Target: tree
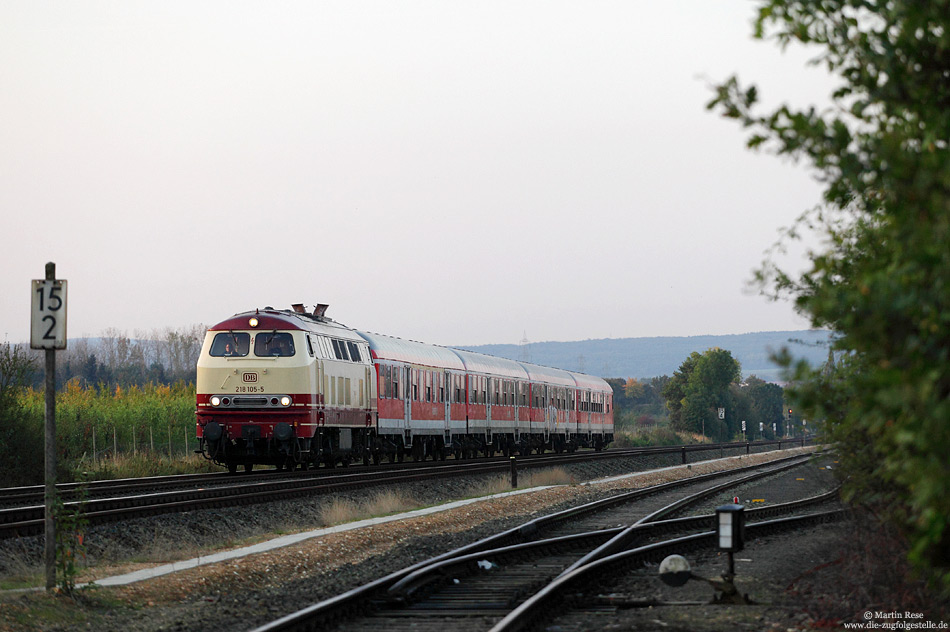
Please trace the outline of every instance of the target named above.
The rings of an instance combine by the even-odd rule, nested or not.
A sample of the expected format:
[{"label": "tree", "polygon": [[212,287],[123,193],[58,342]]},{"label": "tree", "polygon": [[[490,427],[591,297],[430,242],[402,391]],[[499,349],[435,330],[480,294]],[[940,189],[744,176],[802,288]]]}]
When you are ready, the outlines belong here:
[{"label": "tree", "polygon": [[643,398],[646,390],[643,383],[633,378],[628,378],[625,383],[624,388],[625,395],[630,399],[635,401]]},{"label": "tree", "polygon": [[[670,411],[671,425],[675,429],[698,433],[724,440],[735,434],[739,424],[736,418],[736,407],[734,398],[730,391],[730,385],[741,380],[741,365],[734,359],[729,351],[713,348],[701,354],[694,352],[686,359],[664,389],[663,393]],[[718,408],[725,408],[726,419],[719,419]]]},{"label": "tree", "polygon": [[784,405],[784,389],[779,385],[766,382],[754,376],[750,376],[746,381],[746,388],[750,403],[750,408],[747,420],[752,423],[758,428],[758,423],[761,422],[770,426],[772,422],[776,422],[782,418]]},{"label": "tree", "polygon": [[662,392],[670,413],[671,426],[678,430],[693,430],[688,427],[684,414],[686,392],[690,378],[701,355],[697,352],[692,352],[673,375],[664,387]]},{"label": "tree", "polygon": [[880,3],[857,0],[773,0],[761,3],[755,29],[756,38],[772,38],[783,46],[796,41],[820,49],[819,61],[841,80],[830,111],[779,109],[760,115],[756,86],[742,87],[734,76],[719,87],[710,107],[754,130],[747,144],[810,162],[824,186],[824,207],[805,214],[788,236],[794,240],[804,227],[816,230],[828,245],[811,255],[810,268],[798,275],[789,274],[767,261],[757,276],[767,294],[789,297],[814,326],[832,329],[838,335],[833,345],[841,360],[829,373],[798,366],[794,392],[809,417],[824,417],[827,439],[838,442],[843,465],[851,471],[846,490],[852,499],[878,507],[903,529],[911,543],[910,558],[950,591],[950,388],[950,60],[950,2],[898,0]]},{"label": "tree", "polygon": [[0,460],[4,465],[0,478],[3,485],[19,485],[36,483],[31,478],[35,473],[43,471],[43,434],[30,426],[26,421],[18,398],[20,390],[27,385],[33,374],[36,362],[34,357],[22,348],[5,342],[0,345]]}]

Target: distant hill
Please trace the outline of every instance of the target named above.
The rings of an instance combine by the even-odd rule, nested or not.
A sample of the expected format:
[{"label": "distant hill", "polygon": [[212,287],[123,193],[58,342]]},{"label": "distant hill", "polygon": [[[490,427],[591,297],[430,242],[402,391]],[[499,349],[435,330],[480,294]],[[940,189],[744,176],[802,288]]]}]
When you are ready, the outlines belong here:
[{"label": "distant hill", "polygon": [[693,351],[702,352],[710,348],[717,347],[730,351],[741,364],[744,377],[753,374],[767,381],[781,381],[780,369],[770,360],[770,354],[786,346],[795,357],[802,357],[817,367],[827,359],[829,331],[802,330],[798,331],[764,332],[730,335],[709,335],[686,337],[670,337],[603,339],[568,342],[536,342],[523,345],[508,344],[465,346],[459,348],[501,357],[606,377],[623,377],[646,378],[672,374]]}]

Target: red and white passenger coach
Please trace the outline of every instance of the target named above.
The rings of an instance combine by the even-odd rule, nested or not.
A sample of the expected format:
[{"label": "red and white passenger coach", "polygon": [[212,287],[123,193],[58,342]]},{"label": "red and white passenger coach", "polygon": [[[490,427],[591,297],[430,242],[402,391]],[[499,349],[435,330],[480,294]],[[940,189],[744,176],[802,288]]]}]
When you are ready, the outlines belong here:
[{"label": "red and white passenger coach", "polygon": [[483,455],[575,450],[579,447],[604,448],[613,438],[612,389],[602,378],[352,329],[325,317],[327,305],[318,305],[313,314],[296,304],[292,310],[263,309],[236,315],[208,329],[197,366],[197,434],[202,454],[234,473],[240,465],[249,472],[255,464],[271,464],[281,468],[346,465],[355,460],[378,463],[382,457],[402,461],[407,454],[416,460],[443,459],[451,452],[458,458]]}]

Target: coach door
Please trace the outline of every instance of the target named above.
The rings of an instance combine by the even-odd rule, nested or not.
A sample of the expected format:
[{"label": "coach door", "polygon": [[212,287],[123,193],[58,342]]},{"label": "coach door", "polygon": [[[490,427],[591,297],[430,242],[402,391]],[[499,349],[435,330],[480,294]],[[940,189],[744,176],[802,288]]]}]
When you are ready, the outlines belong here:
[{"label": "coach door", "polygon": [[412,369],[408,366],[399,368],[402,374],[404,387],[403,389],[404,395],[404,412],[402,428],[404,432],[411,428],[412,394],[413,390],[412,373]]},{"label": "coach door", "polygon": [[451,403],[454,393],[454,382],[453,377],[447,370],[441,374],[441,383],[439,391],[444,407],[444,437],[446,442],[450,441],[451,431],[450,425],[451,415]]}]

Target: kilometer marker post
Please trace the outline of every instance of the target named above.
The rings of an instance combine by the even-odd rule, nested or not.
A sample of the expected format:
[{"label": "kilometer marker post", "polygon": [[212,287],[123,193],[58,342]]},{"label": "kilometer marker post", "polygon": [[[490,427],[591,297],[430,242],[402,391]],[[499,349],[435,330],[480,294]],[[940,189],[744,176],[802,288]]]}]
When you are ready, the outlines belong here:
[{"label": "kilometer marker post", "polygon": [[31,332],[31,349],[45,349],[45,546],[46,590],[53,591],[56,585],[56,544],[53,506],[56,492],[56,428],[55,424],[56,366],[55,357],[56,349],[66,349],[66,281],[55,279],[55,263],[49,261],[45,268],[45,280],[33,280],[32,289]]}]

